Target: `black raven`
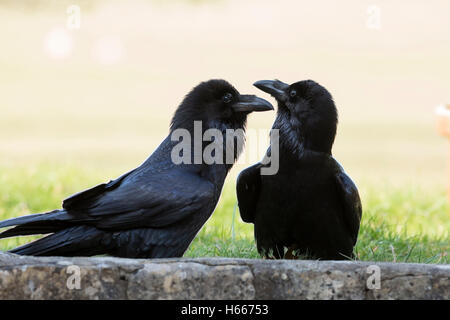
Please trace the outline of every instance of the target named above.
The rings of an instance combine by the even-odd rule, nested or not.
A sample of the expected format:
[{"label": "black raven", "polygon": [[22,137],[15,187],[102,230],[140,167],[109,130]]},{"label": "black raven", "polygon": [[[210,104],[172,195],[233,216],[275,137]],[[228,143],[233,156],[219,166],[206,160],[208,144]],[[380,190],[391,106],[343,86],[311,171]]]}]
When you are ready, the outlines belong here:
[{"label": "black raven", "polygon": [[[324,87],[311,80],[297,82],[291,85],[278,81],[261,80],[253,84],[258,88],[272,95],[278,101],[278,113],[272,129],[279,129],[279,169],[275,175],[261,175],[262,163],[258,163],[242,171],[237,179],[237,195],[240,212],[243,221],[254,224],[255,239],[259,253],[269,258],[294,258],[300,256],[329,260],[352,258],[359,230],[362,208],[357,188],[338,162],[331,155],[337,127],[337,111],[331,95]],[[275,155],[272,147],[267,151],[272,159]]]},{"label": "black raven", "polygon": [[[223,80],[209,80],[198,85],[185,97],[173,116],[169,135],[142,165],[114,180],[76,194],[63,201],[62,209],[10,219],[0,223],[0,228],[15,226],[0,234],[0,238],[22,235],[39,234],[50,234],[42,238],[14,249],[9,252],[25,255],[50,256],[87,256],[103,254],[122,257],[151,258],[178,257],[182,256],[200,229],[211,215],[218,201],[225,178],[239,152],[238,147],[224,148],[223,157],[229,152],[233,153],[232,162],[205,163],[201,153],[212,142],[203,141],[202,136],[208,129],[215,129],[221,133],[231,129],[244,129],[247,116],[251,111],[260,111],[273,110],[272,105],[265,100],[252,95],[242,95],[230,84]],[[188,148],[179,150],[174,154],[173,150],[183,142],[172,137],[177,131],[188,134],[197,140],[188,144]],[[187,161],[174,161],[174,156],[186,156]],[[196,144],[200,146],[200,158],[194,149]],[[232,136],[234,140],[244,138],[242,134]],[[199,133],[201,137],[194,137]]]}]

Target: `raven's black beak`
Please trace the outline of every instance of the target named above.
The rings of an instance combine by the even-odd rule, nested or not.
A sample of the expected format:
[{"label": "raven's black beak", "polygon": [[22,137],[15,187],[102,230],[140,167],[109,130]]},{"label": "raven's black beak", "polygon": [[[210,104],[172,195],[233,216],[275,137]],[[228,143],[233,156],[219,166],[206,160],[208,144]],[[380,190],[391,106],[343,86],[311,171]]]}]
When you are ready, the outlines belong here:
[{"label": "raven's black beak", "polygon": [[287,91],[290,86],[289,85],[278,80],[262,80],[255,82],[253,85],[259,89],[273,96],[276,100],[281,101],[287,101],[288,97],[288,93]]},{"label": "raven's black beak", "polygon": [[271,103],[265,100],[254,95],[240,95],[239,97],[239,101],[238,101],[232,105],[232,109],[236,112],[248,112],[248,113],[256,111],[265,111],[274,110],[274,109]]}]

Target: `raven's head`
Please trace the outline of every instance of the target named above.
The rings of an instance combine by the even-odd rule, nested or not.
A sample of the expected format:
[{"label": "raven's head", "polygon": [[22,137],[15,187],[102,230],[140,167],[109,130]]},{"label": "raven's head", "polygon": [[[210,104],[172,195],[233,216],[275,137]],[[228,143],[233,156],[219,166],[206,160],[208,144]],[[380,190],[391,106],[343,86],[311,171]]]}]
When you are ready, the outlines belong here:
[{"label": "raven's head", "polygon": [[278,112],[277,119],[274,125],[280,130],[281,143],[286,144],[292,149],[296,151],[300,151],[304,148],[310,150],[331,154],[331,150],[336,134],[338,117],[336,108],[331,95],[324,87],[312,80],[299,81],[290,85],[277,80],[264,80],[253,83],[256,87],[272,95],[278,101]]},{"label": "raven's head", "polygon": [[191,150],[190,154],[182,152],[181,153],[190,163],[193,156],[193,163],[200,164],[224,164],[228,171],[236,160],[243,148],[244,142],[244,133],[247,116],[250,112],[273,110],[273,106],[267,101],[252,95],[242,95],[230,84],[223,80],[209,80],[198,85],[186,96],[174,115],[171,125],[171,137],[182,135],[182,131],[192,137],[190,146]]},{"label": "raven's head", "polygon": [[203,130],[214,128],[221,130],[228,129],[243,129],[246,123],[247,115],[254,111],[264,111],[273,110],[273,106],[269,102],[254,95],[242,95],[229,83],[224,80],[214,79],[201,83],[192,89],[186,96],[174,114],[171,124],[171,130],[180,129],[192,130],[194,121],[201,121]]}]

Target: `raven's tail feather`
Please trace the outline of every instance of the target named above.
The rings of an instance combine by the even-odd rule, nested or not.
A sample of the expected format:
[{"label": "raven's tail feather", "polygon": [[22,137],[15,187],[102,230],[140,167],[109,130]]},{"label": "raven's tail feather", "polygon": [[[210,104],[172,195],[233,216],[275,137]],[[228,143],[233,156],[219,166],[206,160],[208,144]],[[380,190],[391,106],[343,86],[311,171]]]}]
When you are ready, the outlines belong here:
[{"label": "raven's tail feather", "polygon": [[15,226],[15,227],[0,233],[0,239],[9,237],[36,234],[46,234],[56,232],[65,228],[76,225],[74,223],[83,221],[83,217],[75,217],[67,212],[66,210],[55,210],[47,213],[34,214],[10,219],[0,222],[0,228]]},{"label": "raven's tail feather", "polygon": [[108,248],[105,244],[105,233],[102,231],[90,226],[76,226],[65,229],[19,247],[11,250],[9,252],[21,255],[46,256],[89,256],[107,253]]},{"label": "raven's tail feather", "polygon": [[26,225],[20,225],[22,226],[17,226],[13,228],[11,228],[1,233],[0,234],[0,239],[5,238],[19,236],[23,236],[39,234],[46,234],[53,233],[60,230],[62,228],[55,226],[46,226],[38,225],[40,226]]}]

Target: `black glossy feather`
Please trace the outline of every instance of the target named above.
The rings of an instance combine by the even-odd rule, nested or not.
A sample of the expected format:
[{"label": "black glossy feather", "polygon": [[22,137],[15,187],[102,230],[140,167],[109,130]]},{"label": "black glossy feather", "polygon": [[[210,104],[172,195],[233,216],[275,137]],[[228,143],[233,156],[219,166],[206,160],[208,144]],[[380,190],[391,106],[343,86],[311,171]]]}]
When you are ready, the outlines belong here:
[{"label": "black glossy feather", "polygon": [[343,202],[344,208],[344,214],[343,218],[348,229],[348,232],[352,235],[353,245],[355,245],[357,241],[357,236],[359,231],[362,214],[362,209],[360,197],[356,186],[350,178],[345,172],[342,171],[335,174],[338,189],[340,192],[340,197]]},{"label": "black glossy feather", "polygon": [[237,193],[237,198],[239,205],[240,216],[244,222],[250,223],[254,222],[255,213],[256,209],[256,205],[259,199],[261,186],[261,178],[260,169],[262,166],[261,162],[254,165],[242,171],[239,175],[237,179],[236,189]]}]

